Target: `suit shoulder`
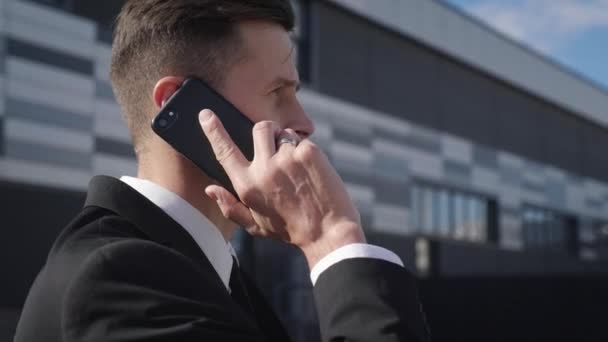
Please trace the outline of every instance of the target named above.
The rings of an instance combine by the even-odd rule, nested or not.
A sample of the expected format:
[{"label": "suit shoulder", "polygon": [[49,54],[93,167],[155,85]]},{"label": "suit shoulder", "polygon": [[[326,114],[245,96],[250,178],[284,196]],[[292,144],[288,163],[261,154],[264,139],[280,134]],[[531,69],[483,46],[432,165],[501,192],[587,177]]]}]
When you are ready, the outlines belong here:
[{"label": "suit shoulder", "polygon": [[74,340],[80,340],[84,336],[99,333],[99,328],[113,336],[128,333],[140,332],[144,334],[161,335],[166,333],[184,330],[190,333],[192,329],[207,328],[220,321],[222,325],[235,325],[235,319],[245,320],[247,317],[236,317],[232,302],[226,289],[215,272],[197,266],[192,260],[169,248],[151,241],[133,239],[113,242],[102,247],[89,256],[75,276],[68,289],[62,309],[62,332]]},{"label": "suit shoulder", "polygon": [[143,234],[129,221],[111,211],[97,207],[84,207],[77,215],[63,230],[55,241],[51,250],[51,255],[63,252],[68,249],[84,245],[90,248],[98,247],[106,243],[123,238],[128,238],[132,237],[143,238]]},{"label": "suit shoulder", "polygon": [[196,264],[189,258],[173,249],[153,241],[135,238],[120,238],[103,245],[93,251],[82,264],[74,282],[79,283],[85,283],[89,281],[96,281],[113,280],[127,283],[144,285],[148,283],[156,285],[168,281],[167,277],[171,278],[172,282],[184,277],[191,279],[200,276],[208,276],[208,270]]}]

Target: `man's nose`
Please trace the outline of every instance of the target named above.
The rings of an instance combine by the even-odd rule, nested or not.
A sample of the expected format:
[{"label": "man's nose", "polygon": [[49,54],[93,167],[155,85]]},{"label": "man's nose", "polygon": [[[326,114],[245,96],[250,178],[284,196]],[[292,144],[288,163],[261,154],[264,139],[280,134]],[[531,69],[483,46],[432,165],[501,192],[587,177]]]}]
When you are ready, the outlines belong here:
[{"label": "man's nose", "polygon": [[294,130],[298,134],[301,139],[309,138],[314,132],[315,128],[314,123],[302,107],[298,104],[293,112],[291,120],[287,123],[286,128],[290,128]]}]

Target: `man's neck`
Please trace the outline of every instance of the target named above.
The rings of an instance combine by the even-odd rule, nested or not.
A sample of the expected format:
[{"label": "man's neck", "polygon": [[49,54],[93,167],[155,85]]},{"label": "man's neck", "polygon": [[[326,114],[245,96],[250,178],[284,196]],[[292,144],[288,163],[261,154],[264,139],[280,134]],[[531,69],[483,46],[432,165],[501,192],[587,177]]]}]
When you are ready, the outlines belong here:
[{"label": "man's neck", "polygon": [[180,157],[169,164],[165,164],[161,167],[154,167],[145,163],[140,163],[138,171],[138,178],[150,181],[176,194],[182,198],[195,208],[217,227],[228,242],[237,228],[237,225],[224,217],[216,203],[206,195],[204,191],[205,187],[211,184],[211,180],[190,162],[185,161]]}]

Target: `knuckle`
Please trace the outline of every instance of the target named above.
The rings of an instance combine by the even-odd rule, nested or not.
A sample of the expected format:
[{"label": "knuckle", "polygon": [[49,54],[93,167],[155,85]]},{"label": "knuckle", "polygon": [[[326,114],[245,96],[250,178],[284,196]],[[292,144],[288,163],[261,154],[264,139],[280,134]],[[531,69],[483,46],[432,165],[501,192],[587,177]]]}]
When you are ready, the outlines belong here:
[{"label": "knuckle", "polygon": [[317,158],[321,151],[320,150],[317,145],[306,141],[303,141],[294,152],[294,158],[301,162],[309,162]]},{"label": "knuckle", "polygon": [[255,198],[257,195],[257,193],[254,187],[250,186],[245,186],[247,187],[242,188],[239,194],[243,203],[245,204],[249,204],[254,202]]},{"label": "knuckle", "polygon": [[297,160],[296,160],[294,155],[286,153],[282,153],[277,155],[275,167],[270,170],[272,175],[277,175],[281,173],[288,172],[294,169],[297,164]]},{"label": "knuckle", "polygon": [[225,217],[235,222],[237,222],[239,218],[238,215],[238,211],[236,206],[230,206],[225,209],[224,213],[223,213]]},{"label": "knuckle", "polygon": [[268,172],[277,171],[277,169],[281,167],[287,160],[291,156],[283,150],[284,149],[279,148],[277,152],[273,155],[272,159],[272,163],[266,166]]},{"label": "knuckle", "polygon": [[231,219],[234,214],[234,210],[232,206],[224,205],[220,204],[219,206],[222,213],[225,218]]},{"label": "knuckle", "polygon": [[297,175],[301,172],[302,164],[293,159],[287,161],[281,165],[279,171],[275,174],[275,178],[282,180],[287,180],[293,177],[297,177]]}]

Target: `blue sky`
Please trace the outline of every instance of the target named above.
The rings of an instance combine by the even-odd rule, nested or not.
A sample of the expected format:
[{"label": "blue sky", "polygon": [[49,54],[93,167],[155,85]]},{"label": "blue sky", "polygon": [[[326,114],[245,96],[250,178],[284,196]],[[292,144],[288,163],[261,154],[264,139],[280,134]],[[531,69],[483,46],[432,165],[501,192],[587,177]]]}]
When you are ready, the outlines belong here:
[{"label": "blue sky", "polygon": [[480,19],[497,30],[555,60],[598,84],[608,91],[608,0],[442,0],[460,8],[464,11]]}]

